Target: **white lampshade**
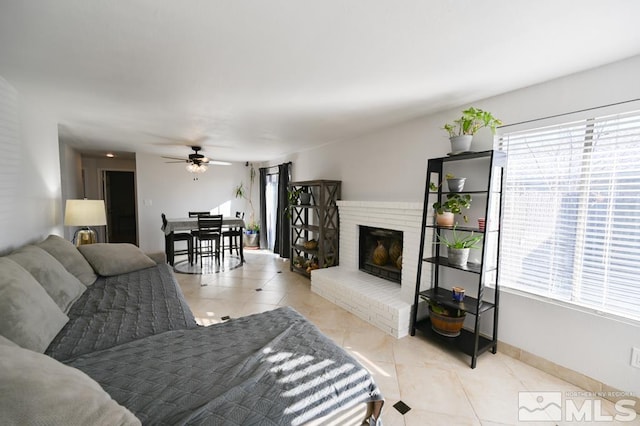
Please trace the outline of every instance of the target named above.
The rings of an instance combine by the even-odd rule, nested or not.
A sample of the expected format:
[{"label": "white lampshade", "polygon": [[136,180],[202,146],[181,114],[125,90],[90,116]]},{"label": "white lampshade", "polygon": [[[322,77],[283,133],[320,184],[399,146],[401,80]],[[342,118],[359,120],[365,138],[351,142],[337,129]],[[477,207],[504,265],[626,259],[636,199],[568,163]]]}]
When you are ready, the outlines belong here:
[{"label": "white lampshade", "polygon": [[67,226],[99,226],[106,225],[106,220],[105,205],[103,200],[74,199],[76,200],[67,200],[66,205],[64,223]]}]

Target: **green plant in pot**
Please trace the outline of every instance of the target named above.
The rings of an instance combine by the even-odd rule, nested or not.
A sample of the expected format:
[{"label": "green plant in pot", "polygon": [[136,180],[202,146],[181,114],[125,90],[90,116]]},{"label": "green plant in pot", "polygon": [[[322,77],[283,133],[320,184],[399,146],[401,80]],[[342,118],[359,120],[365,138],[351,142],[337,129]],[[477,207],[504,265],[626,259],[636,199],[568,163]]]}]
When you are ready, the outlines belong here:
[{"label": "green plant in pot", "polygon": [[445,195],[445,200],[440,202],[439,200],[432,205],[436,212],[436,222],[438,226],[454,226],[454,214],[463,214],[463,221],[468,222],[468,217],[462,213],[464,209],[469,209],[471,205],[472,199],[469,194],[450,193]]},{"label": "green plant in pot", "polygon": [[467,265],[470,249],[475,249],[480,247],[479,244],[483,237],[482,235],[475,235],[473,231],[469,234],[464,233],[462,234],[456,231],[456,227],[454,225],[450,239],[447,235],[441,233],[437,235],[440,244],[446,246],[448,250],[448,258],[449,264],[460,266]]},{"label": "green plant in pot", "polygon": [[252,163],[247,162],[245,167],[249,167],[249,187],[247,188],[244,187],[244,183],[241,181],[239,185],[234,188],[234,192],[235,198],[240,198],[244,199],[248,202],[251,211],[250,216],[250,221],[255,221],[255,212],[251,197],[254,181],[255,181],[256,173],[255,169]]},{"label": "green plant in pot", "polygon": [[[463,191],[466,178],[462,177],[457,177],[450,173],[445,174],[445,179],[447,183],[447,186],[450,192],[461,192]],[[432,182],[430,184],[430,191],[437,191],[439,187]]]},{"label": "green plant in pot", "polygon": [[291,218],[291,211],[290,206],[303,205],[309,205],[311,201],[311,194],[308,190],[308,187],[302,186],[304,187],[298,187],[294,189],[293,187],[289,189],[287,195],[289,208],[286,210],[287,217]]},{"label": "green plant in pot", "polygon": [[461,112],[462,116],[456,120],[443,126],[443,129],[448,132],[451,144],[451,153],[462,153],[470,150],[470,146],[474,135],[482,128],[489,127],[494,134],[498,125],[502,125],[502,121],[494,117],[492,113],[478,108],[471,107]]},{"label": "green plant in pot", "polygon": [[463,325],[466,314],[466,312],[462,310],[445,306],[433,300],[428,300],[429,306],[429,313],[432,329],[439,334],[448,337],[456,337],[459,335]]}]

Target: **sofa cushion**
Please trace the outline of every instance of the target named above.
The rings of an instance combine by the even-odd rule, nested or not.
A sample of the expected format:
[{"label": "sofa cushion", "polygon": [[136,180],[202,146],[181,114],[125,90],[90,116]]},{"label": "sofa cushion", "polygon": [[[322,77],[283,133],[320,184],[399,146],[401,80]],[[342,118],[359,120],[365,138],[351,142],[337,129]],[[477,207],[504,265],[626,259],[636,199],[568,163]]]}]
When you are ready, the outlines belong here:
[{"label": "sofa cushion", "polygon": [[102,276],[112,276],[131,272],[155,266],[155,262],[140,250],[137,246],[127,243],[95,243],[97,244],[83,245],[78,248],[79,252],[84,256],[98,274]]},{"label": "sofa cushion", "polygon": [[97,277],[92,267],[72,243],[56,235],[50,235],[48,238],[38,244],[38,246],[46,251],[60,262],[65,268],[85,285],[90,285],[94,283]]},{"label": "sofa cushion", "polygon": [[140,421],[127,409],[112,399],[97,382],[81,371],[63,364],[45,355],[36,353],[4,342],[0,342],[0,409],[3,424],[20,425],[141,425]]},{"label": "sofa cushion", "polygon": [[11,253],[8,257],[16,262],[31,274],[43,287],[48,294],[66,314],[70,307],[82,294],[87,288],[78,279],[65,269],[63,265],[47,252],[39,247],[33,245],[29,245],[21,248]]},{"label": "sofa cushion", "polygon": [[0,259],[0,334],[25,348],[40,352],[44,352],[53,339],[65,325],[69,319],[31,274],[11,259],[4,257]]}]

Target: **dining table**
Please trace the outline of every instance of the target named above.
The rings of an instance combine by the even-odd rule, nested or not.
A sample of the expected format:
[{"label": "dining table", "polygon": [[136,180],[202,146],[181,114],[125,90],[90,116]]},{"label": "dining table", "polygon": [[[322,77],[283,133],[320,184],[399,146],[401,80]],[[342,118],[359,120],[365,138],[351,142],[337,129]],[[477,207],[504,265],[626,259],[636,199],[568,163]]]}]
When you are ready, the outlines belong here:
[{"label": "dining table", "polygon": [[[183,217],[181,218],[167,218],[167,225],[162,229],[165,235],[165,252],[168,259],[174,258],[172,253],[174,245],[173,236],[175,231],[189,231],[198,229],[198,217]],[[241,263],[244,263],[243,239],[245,224],[244,219],[230,216],[224,216],[222,224],[223,227],[232,228],[240,228],[240,237],[239,250]]]}]

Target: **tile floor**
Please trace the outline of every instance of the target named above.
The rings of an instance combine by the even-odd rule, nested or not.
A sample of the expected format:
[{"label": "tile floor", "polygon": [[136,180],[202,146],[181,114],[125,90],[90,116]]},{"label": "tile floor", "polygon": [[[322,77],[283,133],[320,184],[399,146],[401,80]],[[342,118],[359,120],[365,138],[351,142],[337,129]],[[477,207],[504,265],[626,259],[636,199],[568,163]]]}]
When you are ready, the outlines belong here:
[{"label": "tile floor", "polygon": [[[280,306],[291,306],[314,323],[327,335],[353,355],[372,373],[386,400],[382,418],[385,426],[406,425],[535,425],[577,424],[573,422],[518,422],[518,397],[520,391],[534,391],[579,392],[583,390],[575,386],[498,352],[494,355],[489,353],[480,356],[476,369],[470,369],[467,356],[440,347],[417,336],[395,339],[348,312],[311,292],[309,279],[289,271],[289,263],[268,252],[246,250],[246,264],[233,269],[223,266],[218,272],[205,274],[176,274],[182,289],[198,321],[204,325],[219,323],[225,315],[233,318],[273,309]],[[313,423],[317,425],[359,425],[364,415],[364,404]],[[596,409],[592,413],[612,416],[617,413],[612,403],[602,400],[602,409]],[[578,424],[603,424],[640,425],[640,415],[632,421],[621,422],[611,421],[600,422],[582,421]],[[392,406],[401,400],[411,408],[404,416]]]}]

